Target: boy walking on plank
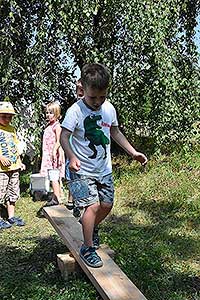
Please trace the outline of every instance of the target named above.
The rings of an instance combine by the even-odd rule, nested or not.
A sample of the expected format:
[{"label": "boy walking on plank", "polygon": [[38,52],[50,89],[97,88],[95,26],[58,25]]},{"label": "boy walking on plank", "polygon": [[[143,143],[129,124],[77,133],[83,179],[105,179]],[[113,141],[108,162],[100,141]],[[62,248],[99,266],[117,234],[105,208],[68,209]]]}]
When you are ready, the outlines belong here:
[{"label": "boy walking on plank", "polygon": [[62,123],[61,142],[62,146],[69,161],[68,165],[69,171],[69,175],[72,181],[77,179],[84,182],[81,192],[85,191],[85,196],[76,200],[76,205],[85,209],[81,220],[84,239],[84,243],[80,250],[80,255],[87,265],[94,267],[100,267],[104,264],[96,251],[99,245],[97,226],[108,215],[112,208],[114,199],[114,188],[113,184],[112,171],[110,147],[110,139],[111,137],[134,159],[138,161],[143,165],[147,164],[147,159],[144,154],[135,150],[118,128],[118,122],[115,109],[111,103],[106,100],[109,85],[110,75],[108,70],[104,65],[97,63],[85,64],[81,72],[81,81],[84,93],[84,97],[72,105],[68,110]]}]

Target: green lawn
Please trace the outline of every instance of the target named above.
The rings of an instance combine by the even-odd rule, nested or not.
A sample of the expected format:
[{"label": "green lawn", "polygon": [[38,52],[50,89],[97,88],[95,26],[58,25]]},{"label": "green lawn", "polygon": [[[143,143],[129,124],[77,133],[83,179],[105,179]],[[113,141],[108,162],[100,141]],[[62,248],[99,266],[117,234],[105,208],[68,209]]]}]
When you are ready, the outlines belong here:
[{"label": "green lawn", "polygon": [[[200,298],[200,153],[194,153],[187,156],[164,156],[150,160],[148,166],[145,171],[135,162],[122,158],[114,159],[114,174],[116,190],[115,204],[111,214],[102,225],[101,235],[102,243],[106,243],[116,251],[116,261],[122,269],[143,293],[148,300],[196,300]],[[35,300],[68,300],[94,300],[99,299],[97,293],[86,277],[78,278],[71,278],[68,282],[64,282],[61,277],[56,262],[56,254],[65,252],[66,248],[46,219],[37,217],[37,212],[44,203],[40,202],[33,202],[30,197],[22,197],[17,206],[16,214],[22,216],[26,221],[26,226],[22,228],[16,227],[0,232],[1,237],[0,241],[1,247],[0,256],[1,260],[0,285],[0,299]]]}]

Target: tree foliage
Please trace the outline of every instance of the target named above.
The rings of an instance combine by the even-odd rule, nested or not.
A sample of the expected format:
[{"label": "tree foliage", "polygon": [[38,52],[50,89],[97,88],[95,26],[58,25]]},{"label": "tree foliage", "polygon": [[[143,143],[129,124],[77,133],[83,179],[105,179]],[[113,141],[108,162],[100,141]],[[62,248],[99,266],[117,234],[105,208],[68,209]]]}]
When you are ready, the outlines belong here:
[{"label": "tree foliage", "polygon": [[200,2],[196,0],[164,0],[157,1],[145,0],[131,0],[126,2],[117,0],[81,1],[63,1],[59,0],[37,1],[5,1],[1,2],[1,60],[1,96],[3,100],[7,95],[22,115],[22,120],[27,117],[29,129],[35,134],[34,122],[30,122],[30,115],[33,114],[30,105],[34,108],[34,115],[40,125],[44,121],[42,117],[43,103],[50,101],[52,96],[59,100],[65,109],[69,106],[73,97],[75,78],[74,68],[69,66],[72,61],[80,68],[87,62],[102,62],[108,66],[112,75],[112,81],[109,97],[116,107],[118,111],[121,128],[132,141],[144,139],[150,140],[155,149],[169,149],[173,145],[187,143],[190,139],[191,126],[199,117],[199,71],[197,47],[194,42],[196,19],[199,12]]}]

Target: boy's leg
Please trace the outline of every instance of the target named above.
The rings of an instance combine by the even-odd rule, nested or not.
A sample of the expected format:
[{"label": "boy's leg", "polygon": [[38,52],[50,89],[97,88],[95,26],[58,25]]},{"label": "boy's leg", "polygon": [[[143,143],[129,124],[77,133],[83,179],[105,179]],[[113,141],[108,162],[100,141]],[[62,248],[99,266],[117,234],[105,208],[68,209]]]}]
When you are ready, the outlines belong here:
[{"label": "boy's leg", "polygon": [[5,204],[5,200],[7,193],[9,181],[9,173],[5,172],[4,174],[4,172],[0,172],[0,203],[3,207]]},{"label": "boy's leg", "polygon": [[15,206],[16,202],[18,199],[20,194],[19,183],[19,172],[17,171],[10,173],[10,177],[8,186],[7,197],[6,195],[7,200],[6,205],[7,203],[8,217],[8,221],[11,225],[24,226],[25,224],[25,223],[21,218],[17,217],[15,217]]},{"label": "boy's leg", "polygon": [[[96,221],[99,222],[103,220],[107,215],[110,211],[112,206],[111,205],[95,203],[87,207],[86,207],[85,211],[81,220],[84,238],[84,243],[81,248],[80,251],[80,255],[82,258],[89,266],[94,267],[101,267],[103,264],[102,260],[96,252],[96,250],[99,246],[99,239],[98,234],[99,233],[94,230],[94,225]],[[94,231],[96,234],[97,235],[94,235]]]},{"label": "boy's leg", "polygon": [[[113,205],[114,193],[113,181],[111,173],[101,178],[88,178],[88,187],[90,191],[89,195],[92,195],[94,201],[93,204],[87,206],[81,220],[83,227],[83,232],[85,239],[85,243],[89,246],[93,246],[93,235],[94,227],[98,225],[102,220],[104,220],[111,210]],[[99,202],[100,199],[100,204]]]},{"label": "boy's leg", "polygon": [[[75,197],[76,206],[85,208],[81,221],[84,239],[84,243],[80,250],[80,256],[89,266],[94,267],[99,267],[103,265],[103,263],[101,259],[96,252],[94,247],[93,240],[94,225],[100,222],[107,216],[110,211],[112,207],[113,198],[111,194],[113,194],[113,189],[110,185],[110,180],[108,185],[103,182],[104,178],[102,177],[101,179],[92,177],[82,176],[78,175],[77,178],[71,178],[71,180],[79,179],[82,180],[86,180],[88,189],[88,196],[82,199]],[[99,200],[103,199],[105,194],[108,195],[105,202],[109,202],[101,204]],[[99,187],[102,191],[100,193]],[[101,194],[101,199],[99,198]]]},{"label": "boy's leg", "polygon": [[15,211],[15,204],[18,199],[20,194],[19,183],[19,172],[15,171],[17,172],[11,172],[9,176],[9,179],[7,193],[6,198],[7,202],[6,202],[8,214],[8,219],[10,219],[14,217]]},{"label": "boy's leg", "polygon": [[20,226],[24,226],[25,224],[25,223],[20,217],[16,217],[15,214],[15,202],[11,202],[9,201],[7,202],[8,218],[8,222],[12,225]]},{"label": "boy's leg", "polygon": [[96,226],[102,222],[100,221],[103,221],[109,213],[111,210],[113,205],[108,203],[101,202],[98,209],[98,213],[96,214],[95,223],[94,221],[94,226]]},{"label": "boy's leg", "polygon": [[100,207],[99,208],[98,214],[96,215],[94,227],[92,241],[93,239],[93,246],[97,249],[99,248],[100,244],[99,231],[99,227],[98,225],[104,220],[111,210],[112,209],[112,205],[101,203]]},{"label": "boy's leg", "polygon": [[11,227],[13,226],[7,221],[6,221],[8,217],[7,207],[4,205],[0,204],[0,229],[7,229]]},{"label": "boy's leg", "polygon": [[89,247],[94,245],[93,244],[92,238],[94,225],[97,214],[99,210],[99,203],[95,203],[91,205],[87,207],[86,207],[81,220],[83,232],[84,240],[84,245]]},{"label": "boy's leg", "polygon": [[106,217],[110,212],[113,206],[114,194],[114,190],[112,174],[108,174],[99,180],[97,185],[99,196],[100,204],[98,212],[95,219],[93,235],[93,246],[97,249],[98,249],[100,245],[99,232],[99,228],[98,224],[100,224]]},{"label": "boy's leg", "polygon": [[93,247],[93,240],[92,240],[94,225],[95,219],[98,212],[99,205],[100,204],[96,203],[85,208],[85,211],[81,220],[84,238],[84,244],[81,246],[80,253],[81,258],[85,261],[86,264],[90,266],[95,268],[100,267],[104,264],[103,263],[101,259],[97,253],[95,247]]},{"label": "boy's leg", "polygon": [[9,201],[5,204],[7,204],[8,218],[9,219],[13,218],[15,213],[15,202],[11,202]]},{"label": "boy's leg", "polygon": [[5,173],[1,172],[3,173],[0,173],[0,230],[2,229],[6,229],[11,227],[12,225],[8,222],[6,221],[7,217],[7,207],[5,205],[5,199],[7,191],[9,179],[9,174]]}]

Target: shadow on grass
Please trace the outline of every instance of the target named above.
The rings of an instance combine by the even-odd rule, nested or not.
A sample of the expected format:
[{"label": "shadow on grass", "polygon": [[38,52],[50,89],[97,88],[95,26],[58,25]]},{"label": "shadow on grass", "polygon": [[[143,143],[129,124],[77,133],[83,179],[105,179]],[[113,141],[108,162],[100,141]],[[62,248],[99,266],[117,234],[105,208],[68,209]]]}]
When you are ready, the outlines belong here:
[{"label": "shadow on grass", "polygon": [[[53,236],[46,238],[29,238],[25,240],[26,245],[18,247],[6,246],[1,245],[0,260],[1,258],[0,287],[0,299],[6,300],[7,299],[16,299],[20,300],[25,299],[62,299],[62,293],[68,299],[74,299],[75,290],[79,294],[80,285],[77,289],[75,287],[77,283],[74,277],[66,283],[62,279],[56,261],[56,254],[61,253],[65,253],[67,249],[58,239],[58,237],[53,235]],[[87,299],[87,297],[83,298],[80,294],[80,299]],[[32,248],[33,243],[35,246]],[[29,247],[29,242],[30,244],[30,250]],[[82,286],[84,286],[83,282]],[[84,292],[82,292],[83,296]]]},{"label": "shadow on grass", "polygon": [[[184,235],[180,228],[185,222],[185,216],[176,217],[174,208],[178,210],[180,208],[172,204],[168,203],[155,203],[155,201],[149,201],[146,204],[144,200],[139,208],[144,211],[155,221],[152,225],[134,224],[134,217],[129,214],[125,214],[119,217],[115,215],[110,216],[102,226],[102,238],[117,252],[116,261],[122,269],[128,276],[144,294],[147,298],[152,300],[191,299],[199,299],[200,293],[200,278],[197,272],[193,272],[188,266],[188,261],[195,258],[198,259],[199,251],[199,240],[191,236]],[[130,203],[125,206],[133,209],[133,216],[134,214],[134,203]],[[179,298],[174,297],[178,292]],[[135,203],[138,209],[138,200]],[[193,220],[195,225],[198,220]]]},{"label": "shadow on grass", "polygon": [[[24,239],[26,244],[23,250],[23,247],[17,247],[7,246],[3,247],[1,244],[1,255],[0,253],[1,261],[1,266],[2,270],[6,268],[6,272],[0,273],[0,281],[2,282],[9,279],[12,284],[14,282],[29,281],[33,274],[37,273],[41,280],[52,284],[55,278],[60,275],[56,272],[57,268],[53,268],[56,262],[56,254],[60,252],[66,251],[66,247],[53,236],[46,238],[32,238]],[[33,249],[29,250],[27,246],[30,242],[35,244],[35,247]],[[53,270],[49,270],[50,267]]]}]

